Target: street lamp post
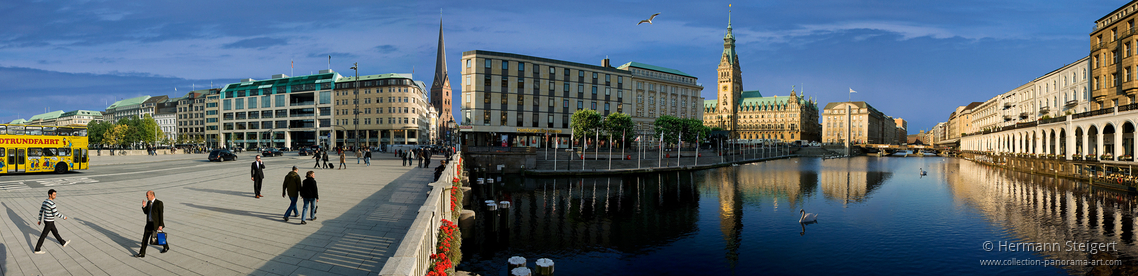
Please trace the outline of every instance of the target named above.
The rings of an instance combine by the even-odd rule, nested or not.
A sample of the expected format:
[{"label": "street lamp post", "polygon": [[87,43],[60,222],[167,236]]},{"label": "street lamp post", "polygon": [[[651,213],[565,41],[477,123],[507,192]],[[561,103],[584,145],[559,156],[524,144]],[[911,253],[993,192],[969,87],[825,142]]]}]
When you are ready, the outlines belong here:
[{"label": "street lamp post", "polygon": [[359,137],[358,133],[359,127],[359,119],[358,121],[359,113],[359,96],[358,89],[359,85],[358,74],[358,63],[353,63],[353,65],[350,69],[354,70],[355,77],[353,85],[354,89],[355,98],[354,109],[354,114],[355,118],[353,124],[355,127],[354,133],[355,137],[355,149],[358,150],[359,148]]}]

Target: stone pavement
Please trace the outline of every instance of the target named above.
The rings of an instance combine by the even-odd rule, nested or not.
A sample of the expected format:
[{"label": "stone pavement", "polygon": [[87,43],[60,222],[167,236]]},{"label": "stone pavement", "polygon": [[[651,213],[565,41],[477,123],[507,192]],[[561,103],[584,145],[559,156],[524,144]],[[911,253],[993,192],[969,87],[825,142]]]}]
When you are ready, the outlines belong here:
[{"label": "stone pavement", "polygon": [[[260,199],[254,199],[248,169],[253,154],[243,154],[237,162],[204,162],[204,154],[191,160],[165,159],[161,156],[127,156],[106,162],[153,162],[146,164],[124,166],[139,171],[106,173],[118,177],[135,174],[132,179],[60,186],[57,202],[61,213],[70,218],[56,222],[62,237],[74,241],[64,249],[50,234],[43,245],[44,255],[34,255],[32,251],[42,228],[36,224],[39,207],[49,186],[0,192],[0,260],[0,275],[377,275],[386,261],[395,251],[413,221],[415,213],[425,200],[433,169],[400,166],[401,161],[385,154],[377,154],[369,168],[354,164],[350,157],[348,170],[315,170],[321,197],[318,219],[301,226],[297,217],[285,223],[282,218],[289,201],[278,196],[283,178],[291,166],[296,165],[302,174],[312,168],[311,158],[292,155],[265,158],[267,175]],[[157,198],[164,202],[166,228],[170,236],[171,252],[160,254],[160,248],[149,247],[145,259],[132,257],[138,252],[145,218],[141,210],[147,189],[156,191]],[[122,166],[92,166],[92,170],[70,173],[59,177],[82,176],[100,180],[99,174]],[[42,175],[14,175],[0,177],[0,182],[18,182],[21,177],[46,177]]]}]

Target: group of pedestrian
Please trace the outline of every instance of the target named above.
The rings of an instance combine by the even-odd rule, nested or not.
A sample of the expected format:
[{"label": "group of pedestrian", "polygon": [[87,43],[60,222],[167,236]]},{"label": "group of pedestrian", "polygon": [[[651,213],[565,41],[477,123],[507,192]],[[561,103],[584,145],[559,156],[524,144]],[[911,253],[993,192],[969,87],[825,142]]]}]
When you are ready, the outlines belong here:
[{"label": "group of pedestrian", "polygon": [[[314,177],[314,171],[310,171],[306,172],[306,177],[302,182],[298,173],[298,168],[293,166],[292,170],[286,175],[282,189],[282,197],[288,196],[290,200],[290,204],[284,215],[283,220],[288,223],[290,217],[296,217],[299,215],[301,220],[300,224],[307,224],[306,220],[316,220],[315,216],[317,207],[316,204],[319,200],[317,183]],[[303,206],[300,212],[297,212],[296,203],[299,196],[302,200]]]},{"label": "group of pedestrian", "polygon": [[366,166],[370,166],[370,160],[372,156],[372,152],[369,150],[365,151],[356,149],[355,154],[357,158],[357,164],[361,164],[360,163],[361,156],[363,159],[363,161]]},{"label": "group of pedestrian", "polygon": [[[403,166],[413,165],[422,168],[430,167],[429,166],[431,158],[434,153],[432,150],[425,148],[418,148],[420,149],[401,150],[397,153],[403,161]],[[419,164],[415,165],[415,160],[417,160]]]},{"label": "group of pedestrian", "polygon": [[[44,225],[44,226],[33,253],[36,254],[46,254],[41,248],[49,231],[63,247],[67,247],[71,242],[71,240],[65,240],[61,237],[55,224],[55,218],[61,218],[67,221],[68,217],[62,215],[59,211],[55,201],[58,195],[56,189],[48,189],[48,198],[42,203],[37,221],[37,225]],[[164,230],[163,211],[163,205],[161,201],[156,199],[155,191],[146,191],[146,200],[141,209],[147,218],[145,226],[143,238],[139,252],[136,257],[141,258],[145,257],[146,248],[151,239],[151,237]],[[164,247],[159,253],[165,253],[171,249],[167,243],[160,243]]]}]

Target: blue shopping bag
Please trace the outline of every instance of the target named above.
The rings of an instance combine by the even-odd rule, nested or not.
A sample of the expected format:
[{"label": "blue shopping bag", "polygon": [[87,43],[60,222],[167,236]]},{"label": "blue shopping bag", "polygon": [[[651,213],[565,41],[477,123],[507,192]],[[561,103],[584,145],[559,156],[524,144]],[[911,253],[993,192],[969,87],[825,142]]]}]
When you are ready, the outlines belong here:
[{"label": "blue shopping bag", "polygon": [[167,245],[167,233],[165,232],[159,232],[156,234],[157,244],[160,245]]}]

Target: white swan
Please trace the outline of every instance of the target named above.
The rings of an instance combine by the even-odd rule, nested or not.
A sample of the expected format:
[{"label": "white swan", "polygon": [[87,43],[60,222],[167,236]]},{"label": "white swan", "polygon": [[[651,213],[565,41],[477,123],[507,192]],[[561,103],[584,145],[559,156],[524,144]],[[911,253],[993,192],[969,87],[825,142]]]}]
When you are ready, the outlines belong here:
[{"label": "white swan", "polygon": [[816,221],[817,215],[818,214],[810,213],[806,213],[805,214],[804,209],[800,209],[800,213],[802,213],[802,215],[799,222],[801,223],[812,222]]}]

